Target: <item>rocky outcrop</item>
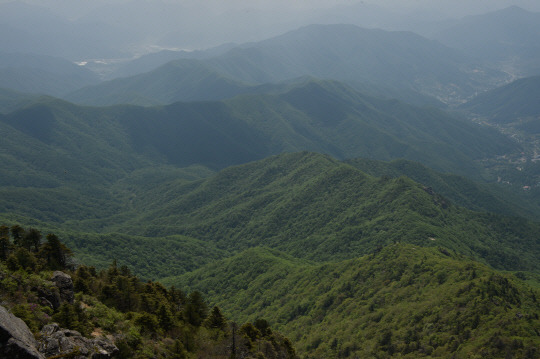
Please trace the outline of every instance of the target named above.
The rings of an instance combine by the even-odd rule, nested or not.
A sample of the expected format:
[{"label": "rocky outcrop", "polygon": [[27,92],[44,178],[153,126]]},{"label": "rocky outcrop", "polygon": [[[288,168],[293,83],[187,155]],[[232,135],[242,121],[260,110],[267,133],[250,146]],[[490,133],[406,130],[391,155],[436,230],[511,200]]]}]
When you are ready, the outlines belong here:
[{"label": "rocky outcrop", "polygon": [[47,357],[66,355],[74,359],[107,359],[111,358],[119,352],[118,348],[108,341],[101,339],[89,339],[82,336],[79,332],[60,328],[57,324],[51,324],[43,327],[41,331],[41,338],[39,347],[39,351]]},{"label": "rocky outcrop", "polygon": [[52,276],[51,281],[58,287],[60,295],[61,302],[67,302],[72,304],[74,300],[74,291],[73,282],[71,276],[63,272],[59,271],[55,271]]},{"label": "rocky outcrop", "polygon": [[55,357],[68,356],[73,359],[107,359],[111,358],[119,352],[118,348],[109,341],[102,339],[91,339],[83,337],[79,332],[60,328],[57,323],[44,326],[41,332],[39,344],[35,339],[27,325],[19,318],[8,312],[6,308],[0,306],[0,358],[19,359],[44,359],[50,357]]},{"label": "rocky outcrop", "polygon": [[71,276],[61,271],[55,271],[50,280],[55,286],[51,288],[42,287],[32,288],[32,291],[37,293],[40,303],[41,304],[49,307],[56,311],[61,305],[61,304],[66,302],[72,304],[74,300],[74,291],[73,282]]},{"label": "rocky outcrop", "polygon": [[56,290],[52,290],[45,288],[32,288],[32,291],[37,292],[39,300],[41,304],[49,307],[56,311],[61,305],[61,300],[59,292],[55,289]]},{"label": "rocky outcrop", "polygon": [[37,343],[33,335],[28,327],[23,321],[7,311],[4,307],[0,306],[0,358],[21,359],[42,359],[46,358],[37,350]]}]

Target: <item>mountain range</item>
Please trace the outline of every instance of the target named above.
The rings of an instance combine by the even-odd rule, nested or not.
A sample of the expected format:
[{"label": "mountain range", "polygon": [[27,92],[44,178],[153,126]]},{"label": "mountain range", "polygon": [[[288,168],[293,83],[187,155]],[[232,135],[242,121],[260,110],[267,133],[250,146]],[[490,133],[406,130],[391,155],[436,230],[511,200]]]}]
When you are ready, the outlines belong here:
[{"label": "mountain range", "polygon": [[[257,41],[197,50],[159,48],[164,44],[213,42],[208,30],[197,34],[186,31],[199,18],[199,27],[218,19],[219,8],[208,8],[202,17],[187,3],[168,3],[165,13],[153,2],[136,0],[129,8],[114,2],[78,17],[66,18],[44,8],[20,3],[0,4],[0,30],[11,36],[0,40],[0,170],[0,297],[3,306],[25,321],[34,334],[53,320],[86,336],[105,335],[118,346],[120,358],[210,357],[297,358],[294,347],[302,358],[535,357],[539,355],[540,212],[539,77],[515,78],[536,72],[536,14],[514,7],[462,20],[419,24],[434,41],[408,31],[392,31],[331,23],[330,18],[353,18],[364,9],[363,20],[376,25],[380,7],[362,4],[330,8],[324,24],[310,25],[259,41],[274,19],[261,19],[261,28],[243,36]],[[47,284],[48,270],[71,270],[76,303],[53,306],[54,289]],[[129,57],[149,44],[162,51],[136,58]],[[241,20],[216,35],[225,38],[242,25]],[[406,27],[409,19],[393,16],[395,28]],[[16,19],[35,20],[36,34]],[[147,18],[130,33],[123,31],[145,14]],[[282,17],[279,28],[290,28],[293,18]],[[48,234],[41,245],[35,227]],[[263,12],[253,11],[249,21],[256,22]],[[149,20],[161,17],[162,22],[152,29]],[[209,317],[201,295],[214,309]],[[321,16],[316,10],[305,19]],[[130,10],[117,19],[121,9]]]},{"label": "mountain range", "polygon": [[515,279],[506,277],[454,253],[441,249],[430,249],[401,244],[387,246],[379,252],[353,260],[320,264],[300,261],[276,251],[258,248],[247,250],[238,255],[212,264],[179,278],[171,279],[166,282],[201,290],[222,306],[223,310],[247,321],[259,317],[270,318],[271,324],[287,335],[297,346],[298,354],[308,357],[403,357],[470,356],[474,353],[496,357],[507,355],[536,355],[538,331],[533,328],[538,311],[537,297]]},{"label": "mountain range", "polygon": [[[39,175],[40,181],[52,175],[56,177],[67,171],[67,179],[86,177],[85,171],[109,177],[121,169],[138,168],[144,163],[156,162],[184,167],[194,164],[217,168],[243,163],[286,151],[306,150],[324,152],[340,158],[364,157],[383,160],[402,158],[423,162],[437,169],[481,177],[482,169],[474,160],[518,150],[518,146],[495,131],[479,127],[435,109],[414,107],[394,100],[384,100],[367,96],[337,82],[311,80],[276,94],[247,95],[224,101],[208,102],[176,103],[161,107],[116,106],[103,108],[84,107],[46,98],[35,104],[6,115],[1,120],[12,142],[5,142],[5,154],[11,153],[22,164],[22,152],[32,157],[38,147],[43,155],[52,153],[47,161],[26,160],[33,164],[27,168],[47,168],[47,174]],[[21,148],[20,143],[32,143]]]},{"label": "mountain range", "polygon": [[[437,98],[443,102],[451,103],[461,101],[479,91],[490,88],[507,80],[506,74],[479,65],[461,53],[409,32],[389,32],[381,30],[365,29],[350,25],[311,25],[267,40],[238,46],[220,55],[205,59],[189,59],[177,60],[149,73],[112,81],[78,91],[65,98],[71,101],[94,105],[100,105],[126,102],[140,104],[142,100],[168,102],[214,98],[214,87],[223,88],[222,81],[234,81],[251,85],[280,82],[304,76],[343,81],[351,85],[372,84],[378,87],[411,91]],[[229,89],[229,97],[238,94],[239,90]],[[193,86],[195,79],[201,82]],[[201,88],[209,80],[208,86]]]},{"label": "mountain range", "polygon": [[0,88],[4,88],[21,92],[37,94],[45,94],[53,96],[62,96],[82,87],[99,83],[99,77],[93,72],[64,59],[56,57],[23,53],[14,53],[0,52]]},{"label": "mountain range", "polygon": [[540,70],[539,64],[540,54],[540,13],[530,12],[516,6],[512,6],[507,8],[485,14],[466,17],[446,28],[439,30],[433,37],[445,45],[456,49],[489,63],[499,63],[503,69],[518,77],[536,75]]}]

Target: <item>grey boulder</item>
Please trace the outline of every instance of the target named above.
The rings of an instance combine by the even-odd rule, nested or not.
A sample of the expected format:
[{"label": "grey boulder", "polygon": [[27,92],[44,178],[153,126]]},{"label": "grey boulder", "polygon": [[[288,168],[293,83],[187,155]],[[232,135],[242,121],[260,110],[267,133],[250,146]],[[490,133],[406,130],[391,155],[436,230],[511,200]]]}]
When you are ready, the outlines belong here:
[{"label": "grey boulder", "polygon": [[0,306],[0,358],[21,359],[44,359],[43,354],[39,353],[37,349],[37,343],[33,335],[27,325],[19,318],[8,312],[6,308]]}]

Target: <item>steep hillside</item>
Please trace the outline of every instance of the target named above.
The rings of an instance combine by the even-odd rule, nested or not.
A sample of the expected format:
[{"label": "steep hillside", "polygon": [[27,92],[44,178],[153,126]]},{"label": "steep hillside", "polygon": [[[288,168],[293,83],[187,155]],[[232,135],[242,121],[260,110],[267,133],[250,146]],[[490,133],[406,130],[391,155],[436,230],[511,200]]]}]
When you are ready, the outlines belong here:
[{"label": "steep hillside", "polygon": [[[17,185],[23,187],[30,185],[41,187],[43,182],[51,182],[57,185],[64,182],[93,183],[119,178],[127,171],[149,163],[147,159],[135,156],[126,138],[116,127],[112,121],[102,114],[107,110],[78,107],[59,100],[44,98],[43,100],[1,117],[0,123],[6,136],[2,142],[2,154],[7,159],[5,170],[8,176],[2,176],[4,185]],[[10,174],[20,178],[16,180],[9,178]]]},{"label": "steep hillside", "polygon": [[445,102],[452,102],[471,95],[477,90],[491,87],[506,77],[501,73],[477,66],[471,60],[459,53],[438,43],[407,32],[389,32],[381,30],[370,30],[350,25],[311,25],[274,38],[236,48],[221,56],[209,61],[213,66],[231,76],[250,82],[256,83],[281,80],[306,75],[335,80],[369,82],[380,85],[410,89],[439,98]]},{"label": "steep hillside", "polygon": [[0,88],[0,114],[4,114],[12,112],[19,108],[23,107],[38,99],[36,95],[27,94],[16,91],[10,89]]},{"label": "steep hillside", "polygon": [[502,274],[443,249],[429,249],[397,243],[365,257],[339,262],[316,264],[298,261],[278,252],[260,248],[253,248],[228,259],[209,265],[182,277],[171,278],[166,281],[202,291],[229,313],[244,320],[264,318],[281,330],[295,342],[299,353],[307,358],[404,357],[408,358],[429,357],[462,357],[487,356],[495,358],[536,356],[540,344],[538,291],[531,289],[512,276]]},{"label": "steep hillside", "polygon": [[104,83],[95,87],[83,89],[65,97],[69,100],[91,104],[130,103],[134,104],[169,103],[175,101],[221,99],[246,91],[245,84],[256,85],[285,81],[304,76],[343,81],[350,85],[383,89],[386,95],[407,98],[424,103],[458,103],[477,92],[492,88],[508,80],[505,73],[479,66],[462,54],[441,44],[408,32],[391,32],[365,29],[351,25],[311,25],[267,40],[237,46],[224,53],[206,58],[177,60],[148,73]]},{"label": "steep hillside", "polygon": [[230,77],[224,76],[217,72],[209,66],[200,61],[192,60],[181,60],[171,62],[152,71],[131,77],[117,79],[76,91],[65,97],[67,100],[90,105],[132,104],[143,105],[168,104],[176,101],[215,100],[232,97],[248,90],[248,86]]},{"label": "steep hillside", "polygon": [[[538,272],[538,224],[521,219],[473,212],[454,205],[431,189],[405,178],[372,177],[351,166],[323,155],[311,153],[295,153],[282,155],[225,170],[205,180],[197,179],[210,174],[196,167],[182,170],[155,166],[134,171],[108,185],[90,180],[79,186],[72,184],[42,183],[42,189],[32,182],[26,187],[4,186],[1,190],[3,200],[0,217],[9,223],[43,224],[64,235],[79,256],[89,263],[102,265],[115,258],[134,267],[144,278],[161,278],[197,268],[208,262],[200,256],[206,251],[213,254],[208,258],[218,259],[254,246],[265,246],[278,249],[296,257],[322,261],[349,258],[371,252],[379,246],[397,242],[405,242],[425,246],[443,246],[471,256],[497,268]],[[476,199],[464,191],[459,194],[470,203],[475,203]],[[153,260],[160,262],[174,261],[177,265],[166,266],[155,264]],[[188,261],[186,255],[201,259]]]},{"label": "steep hillside", "polygon": [[[419,108],[410,106],[395,100],[383,100],[360,94],[337,82],[312,82],[289,91],[281,97],[288,103],[308,115],[314,128],[319,130],[332,139],[332,143],[343,148],[341,158],[354,157],[356,152],[363,157],[378,159],[405,158],[424,163],[436,169],[464,174],[470,169],[472,174],[475,164],[467,164],[467,158],[481,159],[491,153],[510,150],[511,142],[493,131],[473,126],[466,122],[432,108]],[[480,132],[486,135],[500,137],[494,142],[488,143]]]},{"label": "steep hillside", "polygon": [[497,268],[540,271],[536,258],[540,253],[538,238],[538,224],[520,219],[477,213],[449,204],[446,199],[405,177],[395,179],[373,178],[354,168],[325,156],[311,153],[296,153],[273,157],[249,164],[227,169],[204,181],[138,193],[133,202],[134,207],[144,208],[144,214],[111,229],[156,236],[178,233],[215,244],[218,248],[234,252],[255,246],[263,246],[277,249],[299,258],[322,261],[351,258],[371,252],[379,246],[397,242],[404,242],[424,246],[444,246],[484,261]]},{"label": "steep hillside", "polygon": [[[311,150],[330,154],[339,158],[364,157],[386,160],[404,158],[421,162],[440,170],[480,176],[481,168],[474,160],[517,151],[518,147],[512,141],[492,130],[483,128],[447,115],[439,110],[414,107],[394,100],[383,100],[363,95],[340,83],[311,80],[300,84],[281,94],[247,95],[220,102],[177,103],[162,107],[143,108],[130,106],[119,106],[100,109],[75,106],[58,102],[46,103],[8,115],[4,121],[17,128],[27,121],[36,122],[39,116],[45,118],[38,123],[45,128],[36,135],[42,143],[49,135],[55,144],[64,147],[80,135],[89,143],[90,136],[102,140],[87,144],[103,154],[100,145],[117,154],[106,156],[108,162],[119,156],[142,156],[180,166],[199,164],[217,168],[259,159],[286,151]],[[65,123],[52,137],[52,131],[60,123]],[[125,166],[132,161],[125,158],[119,166]],[[69,153],[75,153],[81,149],[79,140],[78,148],[72,148]],[[29,118],[18,124],[20,116]],[[25,131],[38,131],[27,126]],[[33,120],[24,114],[31,113]],[[103,130],[99,134],[97,124]],[[68,130],[69,138],[64,140]],[[88,150],[81,155],[88,156]],[[92,157],[90,163],[97,161]]]},{"label": "steep hillside", "polygon": [[36,94],[44,94],[54,96],[62,96],[82,87],[99,83],[97,75],[90,71],[84,68],[64,59],[53,57],[22,53],[12,53],[0,52],[0,87],[17,91]]},{"label": "steep hillside", "polygon": [[396,178],[402,176],[406,176],[417,182],[433,189],[433,191],[447,198],[454,203],[476,211],[484,211],[513,216],[523,216],[537,219],[540,212],[539,203],[522,192],[523,196],[518,196],[518,193],[509,190],[502,185],[477,182],[462,176],[448,173],[441,173],[433,170],[419,163],[405,160],[397,160],[386,162],[357,158],[345,162],[372,176]]},{"label": "steep hillside", "polygon": [[173,358],[259,358],[262,351],[268,359],[294,359],[298,358],[289,339],[272,330],[266,321],[256,321],[239,325],[224,316],[219,307],[214,306],[211,310],[199,292],[185,293],[176,287],[166,288],[159,282],[143,281],[124,265],[118,266],[116,260],[105,269],[98,270],[94,267],[79,264],[74,266],[70,249],[63,244],[56,234],[50,233],[43,239],[41,232],[34,228],[25,229],[17,225],[10,226],[0,225],[0,299],[2,304],[0,308],[0,358],[27,358],[38,359],[53,358],[102,359],[119,358],[141,359],[150,357],[158,359]]},{"label": "steep hillside", "polygon": [[517,120],[530,120],[531,124],[536,123],[536,128],[533,133],[540,133],[540,76],[534,76],[517,80],[509,84],[481,94],[460,107],[475,114],[480,115],[495,123],[508,124]]}]

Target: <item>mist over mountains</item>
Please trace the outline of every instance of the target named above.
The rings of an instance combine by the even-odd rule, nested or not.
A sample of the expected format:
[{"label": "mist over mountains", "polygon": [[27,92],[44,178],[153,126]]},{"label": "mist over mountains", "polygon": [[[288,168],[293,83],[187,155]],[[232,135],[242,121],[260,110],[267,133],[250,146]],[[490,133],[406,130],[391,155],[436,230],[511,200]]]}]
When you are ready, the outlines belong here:
[{"label": "mist over mountains", "polygon": [[[216,99],[217,91],[222,91],[221,98],[245,92],[241,85],[256,85],[279,82],[305,76],[344,81],[353,86],[388,88],[395,92],[406,91],[417,93],[421,96],[432,96],[445,103],[460,102],[476,93],[503,83],[509,79],[508,75],[500,71],[484,67],[458,52],[412,33],[362,29],[356,26],[340,25],[311,25],[259,43],[240,45],[218,56],[200,60],[190,59],[176,60],[148,73],[111,81],[86,89],[82,89],[67,97],[68,100],[96,105],[102,105],[123,102],[141,104],[145,97],[148,104],[154,101],[169,103],[175,101]],[[176,94],[172,94],[170,88],[176,88]],[[132,92],[133,100],[127,97]]]},{"label": "mist over mountains", "polygon": [[[255,2],[114,0],[110,1],[0,1],[0,302],[27,324],[38,340],[48,340],[48,334],[36,334],[54,319],[67,329],[114,342],[122,358],[214,357],[219,358],[383,358],[453,357],[534,358],[539,356],[540,210],[540,6],[531,1],[426,2],[283,1]],[[54,250],[72,253],[51,236],[55,232],[75,255],[60,267],[74,277],[75,302],[61,306],[47,305],[52,294],[27,283],[45,281]],[[30,243],[38,228],[47,235]]]}]

